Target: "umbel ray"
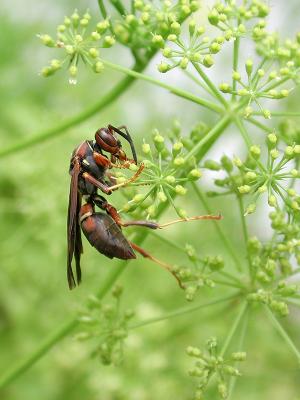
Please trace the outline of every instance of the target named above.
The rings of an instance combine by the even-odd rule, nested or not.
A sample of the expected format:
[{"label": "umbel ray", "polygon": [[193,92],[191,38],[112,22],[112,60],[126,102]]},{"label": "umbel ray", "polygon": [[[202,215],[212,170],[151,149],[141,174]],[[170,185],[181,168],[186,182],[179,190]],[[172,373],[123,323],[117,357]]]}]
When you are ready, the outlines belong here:
[{"label": "umbel ray", "polygon": [[[169,264],[159,260],[133,242],[127,240],[122,231],[122,227],[133,226],[140,226],[152,229],[159,229],[177,222],[208,219],[220,219],[221,216],[206,215],[177,220],[163,224],[152,221],[123,221],[115,208],[102,196],[97,193],[98,189],[106,195],[110,195],[114,191],[138,179],[144,168],[142,162],[132,177],[119,184],[113,184],[108,171],[113,168],[129,168],[132,163],[137,164],[137,157],[133,141],[126,127],[116,127],[110,125],[97,130],[95,134],[95,140],[87,140],[80,144],[72,153],[69,170],[71,177],[68,212],[67,229],[68,254],[67,261],[67,277],[70,290],[76,286],[71,262],[75,259],[77,285],[81,282],[81,270],[80,261],[83,250],[81,236],[81,229],[90,244],[106,257],[127,260],[136,258],[135,251],[171,272],[182,288],[181,282]],[[116,138],[117,133],[131,145],[132,158],[128,158],[122,148],[121,141]],[[101,211],[95,212],[96,205]],[[82,205],[82,197],[87,201]]]}]

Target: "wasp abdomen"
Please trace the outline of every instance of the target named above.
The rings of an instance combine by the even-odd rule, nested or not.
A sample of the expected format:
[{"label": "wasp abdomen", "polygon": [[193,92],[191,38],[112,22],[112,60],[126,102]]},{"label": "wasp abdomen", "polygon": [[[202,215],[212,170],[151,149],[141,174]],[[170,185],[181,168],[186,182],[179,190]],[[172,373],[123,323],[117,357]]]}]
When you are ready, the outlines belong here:
[{"label": "wasp abdomen", "polygon": [[115,257],[121,259],[134,259],[136,256],[132,248],[124,236],[120,228],[116,223],[109,215],[102,213],[94,213],[85,219],[81,223],[82,230],[87,239],[93,247],[94,247],[101,253],[110,258]]}]

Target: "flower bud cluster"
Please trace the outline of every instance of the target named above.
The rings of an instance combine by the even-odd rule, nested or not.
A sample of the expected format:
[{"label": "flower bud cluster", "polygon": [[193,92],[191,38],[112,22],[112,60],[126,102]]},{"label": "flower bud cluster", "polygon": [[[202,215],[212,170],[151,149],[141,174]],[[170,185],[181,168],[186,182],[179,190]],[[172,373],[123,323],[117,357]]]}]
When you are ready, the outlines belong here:
[{"label": "flower bud cluster", "polygon": [[268,109],[264,109],[259,100],[264,99],[279,100],[287,98],[290,95],[292,88],[288,86],[288,81],[296,79],[295,65],[293,61],[287,61],[283,67],[279,69],[274,69],[268,72],[264,68],[255,67],[252,59],[247,59],[244,66],[245,68],[246,79],[243,78],[242,72],[234,71],[232,73],[232,77],[233,85],[227,82],[223,82],[218,86],[221,92],[234,95],[244,99],[244,117],[249,119],[255,110],[252,105],[257,106],[266,120],[271,118],[271,113]]},{"label": "flower bud cluster", "polygon": [[188,215],[183,208],[177,206],[173,198],[176,196],[181,197],[187,195],[186,183],[199,180],[202,176],[202,172],[197,166],[196,160],[187,157],[189,140],[181,135],[181,129],[179,124],[176,120],[173,126],[167,133],[162,133],[155,128],[152,133],[152,143],[144,142],[142,145],[142,154],[138,157],[144,163],[145,168],[141,177],[127,188],[122,191],[128,201],[123,205],[122,210],[126,212],[131,213],[136,217],[154,218],[162,205],[169,203],[180,218],[184,218]]},{"label": "flower bud cluster", "polygon": [[[280,203],[284,203],[290,213],[295,214],[300,210],[300,197],[292,186],[295,180],[299,178],[300,174],[295,165],[300,153],[300,146],[296,145],[279,148],[278,137],[275,133],[267,134],[266,140],[267,144],[267,163],[262,162],[261,148],[257,145],[251,145],[247,159],[243,161],[237,157],[230,160],[227,156],[223,156],[220,162],[216,162],[212,160],[205,160],[204,167],[215,171],[224,170],[227,176],[222,179],[215,179],[216,186],[221,187],[226,190],[222,194],[234,193],[238,196],[250,196],[251,200],[245,211],[245,215],[253,213],[256,209],[256,205],[258,198],[262,195],[266,195],[269,206],[279,210]],[[212,192],[208,192],[210,196],[220,195],[220,193]]]},{"label": "flower bud cluster", "polygon": [[[246,34],[246,32],[250,30],[252,32],[252,36],[256,38],[256,41],[265,36],[265,27],[266,23],[264,19],[269,13],[269,8],[266,2],[258,0],[248,1],[242,3],[235,0],[230,0],[228,1],[217,1],[213,6],[208,16],[208,19],[211,25],[215,26],[223,32],[225,33],[225,37],[235,39]],[[260,20],[249,28],[249,21],[254,19],[258,19]]]},{"label": "flower bud cluster", "polygon": [[179,24],[199,8],[198,0],[180,0],[174,1],[168,0],[156,2],[145,0],[135,0],[130,14],[125,15],[122,20],[118,20],[113,23],[113,30],[118,41],[123,44],[131,48],[135,51],[140,50],[144,52],[150,51],[161,47],[167,37],[171,32],[171,28],[172,24]]},{"label": "flower bud cluster", "polygon": [[240,371],[235,367],[235,363],[245,361],[247,354],[242,351],[231,353],[229,357],[225,358],[218,352],[218,343],[216,338],[211,338],[207,341],[206,350],[202,350],[197,347],[189,346],[186,350],[188,356],[195,358],[195,364],[188,372],[190,376],[197,379],[198,383],[194,399],[197,400],[203,399],[203,395],[212,377],[216,375],[217,383],[217,388],[220,399],[226,399],[228,395],[228,384],[231,377],[237,377],[241,376]]},{"label": "flower bud cluster", "polygon": [[286,39],[282,44],[279,38],[278,33],[268,33],[257,45],[257,51],[259,55],[267,59],[277,63],[277,66],[279,66],[281,73],[282,77],[287,77],[299,84],[300,76],[300,47],[299,32],[294,39]]},{"label": "flower bud cluster", "polygon": [[168,35],[167,40],[161,41],[160,45],[162,54],[167,61],[163,61],[158,65],[158,69],[161,73],[165,73],[177,67],[179,67],[184,70],[187,68],[190,63],[194,65],[200,64],[207,68],[213,67],[214,61],[214,55],[220,52],[224,43],[229,39],[222,35],[211,38],[205,35],[205,26],[197,26],[195,19],[191,19],[188,21],[189,35],[188,40],[185,40],[181,25],[176,22],[171,25],[171,33]]},{"label": "flower bud cluster", "polygon": [[174,266],[173,271],[176,275],[180,281],[185,291],[186,301],[193,301],[198,291],[205,286],[211,288],[215,288],[214,276],[218,274],[224,267],[224,260],[220,255],[216,256],[208,256],[203,259],[199,258],[194,247],[190,244],[186,244],[185,249],[186,254],[190,262],[192,262],[191,266]]},{"label": "flower bud cluster", "polygon": [[81,61],[92,68],[93,72],[98,73],[102,72],[104,66],[100,59],[100,48],[108,48],[114,46],[115,40],[110,31],[110,23],[107,19],[99,22],[91,29],[91,17],[88,11],[81,17],[76,9],[71,16],[65,18],[62,24],[58,25],[57,30],[57,34],[55,39],[47,34],[43,34],[37,35],[45,46],[59,49],[63,54],[62,58],[51,60],[49,66],[44,67],[41,71],[41,75],[45,77],[50,77],[65,66],[68,68],[69,76],[69,82],[72,84],[77,84],[78,66]]},{"label": "flower bud cluster", "polygon": [[97,344],[93,354],[98,356],[101,362],[105,365],[109,365],[111,364],[118,365],[123,361],[124,349],[124,342],[128,335],[128,322],[134,317],[134,312],[129,309],[122,312],[120,310],[121,297],[123,290],[121,286],[115,286],[112,291],[112,301],[107,304],[102,304],[97,297],[91,296],[88,301],[87,307],[85,311],[80,313],[79,317],[80,327],[83,330],[76,335],[77,340],[86,340],[93,339]]}]

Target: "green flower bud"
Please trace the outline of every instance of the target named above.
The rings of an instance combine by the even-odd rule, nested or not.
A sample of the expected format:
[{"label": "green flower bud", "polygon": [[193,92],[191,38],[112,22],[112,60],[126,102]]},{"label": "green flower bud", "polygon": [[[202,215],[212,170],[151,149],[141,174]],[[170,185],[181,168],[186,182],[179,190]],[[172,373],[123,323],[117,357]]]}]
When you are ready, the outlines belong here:
[{"label": "green flower bud", "polygon": [[181,185],[176,185],[175,188],[176,193],[179,195],[185,195],[187,193],[187,189],[185,188]]},{"label": "green flower bud", "polygon": [[202,176],[202,172],[198,169],[193,169],[189,172],[188,177],[192,180],[197,180],[201,178]]},{"label": "green flower bud", "polygon": [[187,68],[189,61],[190,60],[186,57],[183,57],[180,62],[179,64],[180,68],[185,69]]},{"label": "green flower bud", "polygon": [[173,164],[177,167],[180,167],[185,164],[185,159],[182,157],[177,157],[173,160]]},{"label": "green flower bud", "polygon": [[143,153],[145,154],[149,154],[151,152],[151,148],[149,144],[147,143],[143,143],[142,148]]},{"label": "green flower bud", "polygon": [[208,15],[208,20],[211,24],[217,26],[220,20],[219,16],[220,18],[218,11],[215,9],[213,9]]},{"label": "green flower bud", "polygon": [[219,85],[219,89],[224,93],[230,93],[232,89],[230,85],[227,83],[222,83]]},{"label": "green flower bud", "polygon": [[267,139],[268,147],[271,148],[275,146],[277,142],[278,139],[277,136],[273,133],[269,134],[268,133]]},{"label": "green flower bud", "polygon": [[279,156],[279,151],[276,149],[272,149],[270,152],[270,154],[273,159],[277,159]]},{"label": "green flower bud", "polygon": [[224,372],[229,375],[234,376],[239,376],[241,375],[239,371],[235,368],[231,366],[225,365],[223,368]]},{"label": "green flower bud", "polygon": [[222,166],[227,172],[231,172],[233,170],[233,166],[232,162],[229,157],[228,157],[224,155],[225,156],[222,156],[221,160],[221,164]]},{"label": "green flower bud", "polygon": [[69,45],[68,45],[64,47],[66,48],[65,49],[68,55],[73,55],[75,52],[75,50],[73,46]]},{"label": "green flower bud", "polygon": [[95,31],[91,33],[91,36],[92,40],[96,41],[100,40],[101,36],[98,32]]},{"label": "green flower bud", "polygon": [[157,150],[157,151],[161,152],[165,147],[164,142],[164,137],[157,132],[156,133],[153,139],[154,140],[154,144]]},{"label": "green flower bud", "polygon": [[162,52],[163,56],[167,58],[171,58],[172,56],[172,49],[169,47],[165,47]]},{"label": "green flower bud", "polygon": [[51,36],[47,34],[42,34],[44,35],[38,35],[38,36],[44,45],[48,47],[53,47],[55,46],[55,42],[51,37]]},{"label": "green flower bud", "polygon": [[253,158],[258,159],[260,157],[261,151],[259,147],[260,146],[254,145],[253,144],[250,148],[250,153]]},{"label": "green flower bud", "polygon": [[236,81],[240,81],[241,80],[241,76],[240,73],[239,73],[235,71],[232,73],[232,78]]},{"label": "green flower bud", "polygon": [[80,25],[83,27],[87,27],[88,23],[89,25],[89,20],[85,18],[82,18],[80,21]]},{"label": "green flower bud", "polygon": [[236,167],[240,168],[244,165],[243,164],[240,158],[236,157],[233,158],[233,163]]},{"label": "green flower bud", "polygon": [[93,68],[96,73],[101,73],[104,69],[104,65],[101,61],[97,61],[94,65]]},{"label": "green flower bud", "polygon": [[245,64],[245,68],[248,76],[250,76],[252,74],[253,68],[253,60],[249,59],[248,59]]},{"label": "green flower bud", "polygon": [[76,9],[72,15],[71,14],[71,19],[74,27],[78,27],[79,22],[80,18],[79,14],[78,13]]},{"label": "green flower bud", "polygon": [[109,25],[110,25],[108,20],[104,20],[100,22],[99,22],[96,27],[97,32],[101,34],[105,32],[108,29]]},{"label": "green flower bud", "polygon": [[244,111],[244,115],[246,119],[247,118],[251,116],[253,112],[253,108],[251,106],[247,106]]},{"label": "green flower bud", "polygon": [[241,34],[245,34],[246,33],[246,29],[245,25],[241,24],[238,26],[238,32]]},{"label": "green flower bud", "polygon": [[52,61],[51,59],[50,65],[52,69],[56,71],[57,70],[61,68],[62,66],[62,65],[61,61],[57,60],[58,59],[53,59]]},{"label": "green flower bud", "polygon": [[204,163],[204,167],[210,170],[217,171],[219,171],[221,169],[221,165],[215,161],[213,160],[206,160]]},{"label": "green flower bud", "polygon": [[163,37],[160,35],[154,35],[152,39],[152,43],[156,46],[162,48],[164,47],[165,43]]},{"label": "green flower bud", "polygon": [[248,182],[251,181],[255,180],[257,178],[257,174],[253,171],[248,171],[245,175],[246,179]]},{"label": "green flower bud", "polygon": [[263,111],[263,115],[265,119],[271,119],[271,112],[269,110],[265,109]]},{"label": "green flower bud", "polygon": [[248,185],[243,185],[238,187],[238,191],[242,194],[246,194],[250,192],[251,191],[251,187]]},{"label": "green flower bud", "polygon": [[227,385],[223,382],[218,384],[218,392],[220,396],[222,399],[226,399],[228,396],[228,390]]},{"label": "green flower bud", "polygon": [[167,176],[165,178],[166,182],[170,184],[174,184],[176,182],[176,178],[172,175]]},{"label": "green flower bud", "polygon": [[203,62],[203,65],[208,68],[210,68],[214,63],[214,61],[212,57],[210,56],[212,55],[205,55],[202,62]]},{"label": "green flower bud", "polygon": [[289,158],[293,157],[294,152],[294,148],[291,146],[287,146],[285,149],[285,155],[288,159]]},{"label": "green flower bud", "polygon": [[241,96],[245,96],[249,95],[249,91],[245,88],[241,89],[238,90],[238,95]]},{"label": "green flower bud", "polygon": [[252,203],[248,205],[245,211],[244,216],[245,216],[249,215],[255,212],[256,210],[256,204],[254,203]]},{"label": "green flower bud", "polygon": [[99,50],[95,48],[90,48],[89,51],[89,55],[93,58],[98,58],[99,56]]},{"label": "green flower bud", "polygon": [[267,190],[267,186],[265,185],[261,185],[263,186],[260,186],[257,190],[258,193],[261,194],[266,192]]},{"label": "green flower bud", "polygon": [[274,195],[270,195],[268,199],[268,204],[272,207],[276,207],[277,205],[277,201],[275,196]]},{"label": "green flower bud", "polygon": [[115,43],[115,39],[112,36],[108,35],[104,37],[103,46],[104,48],[108,48],[112,47]]},{"label": "green flower bud", "polygon": [[214,42],[210,45],[210,49],[209,47],[211,53],[213,54],[217,54],[221,49],[221,45],[219,44],[220,43]]},{"label": "green flower bud", "polygon": [[173,34],[169,34],[167,39],[170,41],[175,42],[177,39],[177,35]]},{"label": "green flower bud", "polygon": [[233,361],[236,361],[240,362],[245,361],[246,357],[247,357],[247,353],[245,352],[236,352],[231,354],[231,357]]},{"label": "green flower bud", "polygon": [[167,197],[163,191],[159,191],[157,194],[157,198],[162,202],[163,202],[163,203],[167,201]]},{"label": "green flower bud", "polygon": [[200,349],[195,347],[190,346],[188,347],[187,347],[186,351],[187,355],[191,356],[192,357],[201,358],[202,354],[201,350]]},{"label": "green flower bud", "polygon": [[162,73],[164,73],[168,72],[171,68],[171,66],[166,63],[162,62],[157,66],[158,71]]}]

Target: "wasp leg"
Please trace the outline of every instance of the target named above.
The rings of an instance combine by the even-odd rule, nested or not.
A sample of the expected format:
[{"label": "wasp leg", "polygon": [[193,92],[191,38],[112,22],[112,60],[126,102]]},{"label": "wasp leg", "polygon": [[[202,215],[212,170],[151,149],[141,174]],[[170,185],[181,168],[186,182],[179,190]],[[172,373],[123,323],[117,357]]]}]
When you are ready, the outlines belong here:
[{"label": "wasp leg", "polygon": [[109,187],[110,190],[116,190],[121,187],[128,185],[130,183],[134,182],[139,176],[142,172],[144,168],[144,164],[142,163],[141,163],[138,169],[134,175],[130,178],[123,182]]},{"label": "wasp leg", "polygon": [[99,189],[106,194],[111,194],[112,190],[110,186],[98,180],[88,173],[86,172],[85,171],[82,175],[83,178],[90,183]]},{"label": "wasp leg", "polygon": [[129,242],[130,244],[133,249],[143,256],[143,257],[148,259],[160,266],[169,272],[174,276],[178,283],[181,289],[184,289],[185,287],[180,280],[176,273],[172,270],[172,266],[156,258],[149,253],[145,250],[136,244],[130,241]]}]

